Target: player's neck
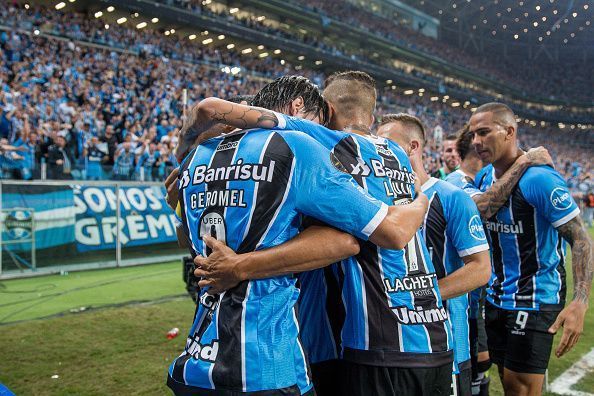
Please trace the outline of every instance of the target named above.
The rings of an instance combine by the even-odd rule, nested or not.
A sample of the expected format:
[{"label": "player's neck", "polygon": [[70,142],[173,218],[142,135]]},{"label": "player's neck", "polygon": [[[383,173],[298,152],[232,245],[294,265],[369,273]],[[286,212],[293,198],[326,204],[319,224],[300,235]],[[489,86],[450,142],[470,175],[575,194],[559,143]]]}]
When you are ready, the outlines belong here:
[{"label": "player's neck", "polygon": [[365,125],[363,124],[349,124],[342,128],[342,130],[346,132],[353,133],[365,136],[370,135],[372,134],[371,129]]},{"label": "player's neck", "polygon": [[492,163],[495,170],[495,177],[499,178],[507,171],[524,152],[518,147],[514,146],[510,151]]},{"label": "player's neck", "polygon": [[414,171],[416,175],[417,181],[419,184],[419,186],[421,186],[427,182],[430,178],[430,176],[426,171],[423,164],[422,158],[414,157],[410,157],[411,164]]},{"label": "player's neck", "polygon": [[476,175],[480,169],[481,168],[477,169],[473,165],[475,164],[468,162],[470,161],[462,161],[459,168],[464,174],[473,179],[477,176]]}]

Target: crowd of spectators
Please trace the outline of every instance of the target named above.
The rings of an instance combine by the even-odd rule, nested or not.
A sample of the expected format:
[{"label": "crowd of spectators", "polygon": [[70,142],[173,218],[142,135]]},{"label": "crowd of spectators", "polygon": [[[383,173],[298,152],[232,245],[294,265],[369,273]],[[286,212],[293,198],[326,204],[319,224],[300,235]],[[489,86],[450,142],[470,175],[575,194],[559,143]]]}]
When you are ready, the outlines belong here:
[{"label": "crowd of spectators", "polygon": [[[318,12],[323,16],[325,23],[332,20],[337,20],[362,29],[371,34],[377,35],[406,47],[438,57],[444,60],[470,69],[474,72],[488,78],[506,82],[510,86],[520,87],[526,93],[535,92],[551,98],[562,99],[580,99],[590,102],[594,101],[594,95],[592,90],[584,90],[585,86],[594,86],[594,77],[591,64],[567,59],[561,64],[546,62],[536,62],[526,61],[521,64],[485,56],[480,57],[467,53],[459,48],[428,36],[417,30],[413,26],[398,24],[396,19],[389,15],[384,15],[361,8],[348,1],[342,0],[292,0],[292,2]],[[541,82],[547,80],[547,85]]]},{"label": "crowd of spectators", "polygon": [[[188,90],[188,106],[208,96],[226,97],[254,93],[267,81],[261,78],[264,72],[269,77],[296,72],[291,65],[274,63],[267,59],[241,61],[242,72],[235,74],[223,71],[223,65],[240,65],[240,57],[231,51],[222,53],[215,49],[195,46],[188,50],[194,43],[163,39],[162,35],[146,30],[141,33],[119,27],[107,30],[97,28],[94,23],[80,14],[65,14],[61,17],[39,18],[44,21],[43,28],[58,36],[75,35],[78,40],[100,42],[108,46],[125,47],[127,51],[91,46],[58,37],[37,36],[14,29],[0,31],[0,169],[3,178],[38,179],[44,166],[49,179],[73,179],[162,180],[176,164],[172,151],[176,144],[176,131],[180,126],[183,113],[183,88]],[[469,109],[452,107],[446,103],[430,101],[427,97],[397,95],[389,89],[379,91],[378,116],[384,113],[402,111],[419,116],[427,126],[431,140],[426,153],[427,165],[432,171],[440,167],[439,137],[460,129],[470,114]],[[581,188],[592,181],[591,148],[594,144],[594,133],[581,131],[573,140],[561,139],[569,132],[546,128],[522,128],[522,143],[526,146],[544,145],[549,148],[573,188]],[[0,22],[5,24],[11,20],[19,27],[31,23],[27,30],[35,25],[14,7],[0,11]],[[300,70],[319,82],[324,80],[322,74]],[[41,11],[32,9],[27,12],[28,17],[37,18]]]}]

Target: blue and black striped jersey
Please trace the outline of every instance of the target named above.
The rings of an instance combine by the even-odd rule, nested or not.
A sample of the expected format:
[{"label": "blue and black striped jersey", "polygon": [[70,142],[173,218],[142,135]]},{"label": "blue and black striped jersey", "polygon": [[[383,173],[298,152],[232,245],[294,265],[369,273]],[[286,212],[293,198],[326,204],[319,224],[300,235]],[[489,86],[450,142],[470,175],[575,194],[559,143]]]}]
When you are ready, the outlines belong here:
[{"label": "blue and black striped jersey", "polygon": [[[209,255],[201,236],[210,235],[223,241],[236,252],[243,253],[279,245],[297,235],[303,216],[313,217],[366,240],[387,214],[387,205],[371,197],[352,183],[351,179],[332,165],[330,152],[304,133],[292,131],[251,130],[238,132],[208,140],[191,153],[181,166],[179,183],[182,221],[190,241],[193,254]],[[312,387],[307,367],[306,357],[298,337],[299,328],[295,306],[299,293],[294,276],[281,276],[268,279],[246,281],[220,295],[211,295],[203,289],[184,352],[170,365],[168,384],[181,392],[198,388],[245,392],[280,389],[287,395],[304,393]]]},{"label": "blue and black striped jersey", "polygon": [[[486,237],[478,210],[473,200],[462,190],[444,181],[431,177],[421,188],[428,198],[430,203],[423,227],[423,235],[427,244],[439,280],[456,271],[464,265],[462,258],[489,249]],[[469,298],[468,293],[446,301],[454,336],[454,347],[455,355],[454,374],[465,368],[464,364],[470,364],[469,325]]]},{"label": "blue and black striped jersey", "polygon": [[[449,174],[444,180],[461,189],[471,197],[475,196],[482,193],[474,184],[474,180],[460,169],[459,169]],[[472,291],[470,295],[469,317],[472,319],[478,319],[480,302],[484,298],[485,290],[485,286],[484,286]]]},{"label": "blue and black striped jersey", "polygon": [[[365,364],[402,367],[434,367],[452,362],[451,328],[446,310],[442,303],[438,288],[436,275],[423,239],[419,231],[404,250],[383,249],[367,241],[360,240],[360,254],[340,262],[338,279],[342,286],[342,300],[344,304],[344,314],[341,336],[343,358]],[[278,115],[281,120],[279,127],[303,131],[331,150],[337,160],[336,167],[352,177],[357,184],[371,195],[389,205],[407,204],[413,199],[415,176],[406,153],[396,144],[383,138],[333,131],[303,119]],[[315,304],[300,304],[300,315],[309,315],[311,311],[324,310],[327,305],[323,300]],[[321,348],[318,344],[312,344],[309,349]],[[309,287],[304,283],[301,288]],[[327,345],[321,347],[329,350]]]},{"label": "blue and black striped jersey", "polygon": [[[487,299],[493,304],[503,309],[534,310],[558,310],[564,306],[566,290],[565,279],[565,242],[556,229],[579,215],[579,210],[560,174],[550,166],[535,166],[527,169],[502,208],[484,224],[491,242],[493,273],[487,293]],[[495,181],[495,170],[492,165],[488,165],[477,174],[476,183],[481,191],[486,191]]]}]

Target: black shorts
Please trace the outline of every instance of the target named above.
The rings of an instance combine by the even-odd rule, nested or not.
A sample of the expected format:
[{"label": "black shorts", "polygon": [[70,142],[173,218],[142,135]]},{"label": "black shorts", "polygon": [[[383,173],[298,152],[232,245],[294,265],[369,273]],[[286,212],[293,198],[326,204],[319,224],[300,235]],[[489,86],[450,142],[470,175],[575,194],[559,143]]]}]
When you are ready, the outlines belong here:
[{"label": "black shorts", "polygon": [[343,361],[336,359],[311,364],[312,379],[317,396],[332,396],[336,395],[337,386],[343,381],[344,373]]},{"label": "black shorts", "polygon": [[424,395],[431,396],[450,395],[452,387],[452,363],[432,368],[407,368],[374,366],[344,361],[344,374],[341,381],[342,387],[342,396],[367,396],[371,395],[378,396],[420,396]]},{"label": "black shorts", "polygon": [[499,308],[487,302],[485,322],[488,340],[489,352],[491,361],[498,365],[502,365],[509,370],[520,373],[544,374],[548,366],[554,335],[547,331],[556,319],[560,311],[535,311],[507,310]]},{"label": "black shorts", "polygon": [[451,396],[472,396],[471,387],[471,381],[472,371],[470,366],[468,364],[468,367],[464,369],[460,370],[459,374],[452,374],[452,379]]}]

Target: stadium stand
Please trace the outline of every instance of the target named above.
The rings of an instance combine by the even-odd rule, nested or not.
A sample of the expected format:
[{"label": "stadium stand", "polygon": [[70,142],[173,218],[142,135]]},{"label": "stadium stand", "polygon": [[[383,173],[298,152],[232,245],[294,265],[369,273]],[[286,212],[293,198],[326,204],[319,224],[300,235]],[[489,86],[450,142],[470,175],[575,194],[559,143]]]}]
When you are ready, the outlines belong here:
[{"label": "stadium stand", "polygon": [[[2,177],[27,179],[39,177],[42,162],[46,163],[48,176],[57,178],[161,180],[175,164],[171,153],[176,141],[175,131],[181,124],[183,87],[189,90],[189,105],[209,96],[223,97],[256,92],[263,83],[279,75],[290,73],[304,74],[320,85],[325,76],[321,71],[309,70],[272,57],[244,57],[237,48],[223,51],[215,47],[201,45],[190,39],[173,40],[157,30],[136,30],[124,25],[112,24],[107,30],[101,20],[76,12],[44,12],[44,8],[31,6],[28,10],[17,5],[1,10],[0,23],[21,29],[3,29],[0,34],[2,49],[0,135],[2,139]],[[579,139],[572,141],[558,139],[567,132],[526,120],[523,143],[528,147],[545,144],[558,159],[573,158],[561,168],[573,188],[583,191],[589,188],[592,178],[591,149],[594,139],[591,131],[579,131]],[[421,91],[402,95],[385,86],[380,91],[378,114],[397,111],[404,111],[421,117],[431,131],[453,132],[460,128],[468,117],[468,106],[453,107],[443,101],[433,101]],[[441,167],[437,142],[428,145],[427,159],[429,171]],[[195,12],[210,13],[205,6],[177,3]],[[245,25],[261,29],[263,23],[250,19],[243,19]],[[333,2],[321,2],[329,8]]]}]

